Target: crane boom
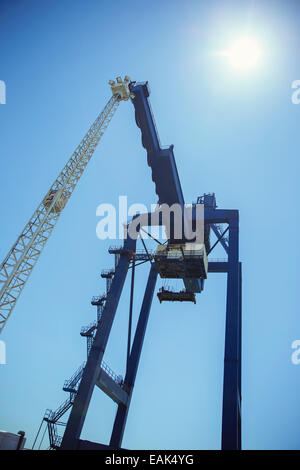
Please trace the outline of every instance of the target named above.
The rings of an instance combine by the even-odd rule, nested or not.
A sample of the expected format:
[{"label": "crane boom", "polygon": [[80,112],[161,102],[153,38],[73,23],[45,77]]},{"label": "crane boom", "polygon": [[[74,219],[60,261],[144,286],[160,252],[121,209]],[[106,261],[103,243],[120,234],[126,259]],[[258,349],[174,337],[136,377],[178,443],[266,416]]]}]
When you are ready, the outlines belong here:
[{"label": "crane boom", "polygon": [[37,208],[0,266],[0,331],[1,333],[43,249],[55,226],[63,209],[66,205],[95,150],[103,134],[122,100],[128,100],[131,96],[129,86],[130,79],[126,76],[123,81],[119,76],[117,82],[109,81],[113,95],[89,129]]}]

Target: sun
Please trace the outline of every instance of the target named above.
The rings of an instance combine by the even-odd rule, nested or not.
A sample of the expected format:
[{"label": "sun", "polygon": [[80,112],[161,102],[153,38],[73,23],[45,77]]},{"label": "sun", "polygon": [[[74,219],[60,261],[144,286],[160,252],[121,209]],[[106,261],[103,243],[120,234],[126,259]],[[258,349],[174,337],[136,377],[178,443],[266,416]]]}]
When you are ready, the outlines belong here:
[{"label": "sun", "polygon": [[230,64],[234,67],[241,70],[247,70],[252,68],[257,65],[262,54],[261,49],[259,43],[255,39],[248,37],[243,37],[233,42],[231,46],[226,50],[221,53],[223,56],[227,57]]}]

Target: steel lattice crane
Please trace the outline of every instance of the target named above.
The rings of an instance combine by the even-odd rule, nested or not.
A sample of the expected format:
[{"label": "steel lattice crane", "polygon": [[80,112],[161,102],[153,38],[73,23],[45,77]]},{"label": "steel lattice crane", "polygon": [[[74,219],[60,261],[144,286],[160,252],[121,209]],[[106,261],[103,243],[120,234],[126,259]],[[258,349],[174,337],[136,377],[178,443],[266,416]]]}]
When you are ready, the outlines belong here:
[{"label": "steel lattice crane", "polygon": [[31,273],[64,208],[65,207],[107,127],[116,111],[120,101],[127,100],[133,96],[129,89],[130,78],[126,76],[123,81],[119,76],[116,81],[109,81],[113,95],[92,125],[54,182],[37,208],[0,266],[0,332],[2,332]]}]

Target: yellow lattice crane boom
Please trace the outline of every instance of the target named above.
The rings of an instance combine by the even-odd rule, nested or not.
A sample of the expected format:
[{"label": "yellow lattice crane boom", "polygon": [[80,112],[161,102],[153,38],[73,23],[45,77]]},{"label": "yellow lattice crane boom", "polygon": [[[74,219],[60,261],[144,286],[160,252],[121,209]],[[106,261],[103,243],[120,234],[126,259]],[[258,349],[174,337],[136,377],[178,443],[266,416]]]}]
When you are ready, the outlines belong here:
[{"label": "yellow lattice crane boom", "polygon": [[116,81],[109,80],[112,92],[112,96],[102,111],[96,119],[44,197],[0,266],[0,332],[2,331],[37,261],[63,210],[71,196],[76,186],[117,108],[121,100],[127,100],[131,97],[129,87],[130,78],[126,76],[123,81],[119,76]]}]

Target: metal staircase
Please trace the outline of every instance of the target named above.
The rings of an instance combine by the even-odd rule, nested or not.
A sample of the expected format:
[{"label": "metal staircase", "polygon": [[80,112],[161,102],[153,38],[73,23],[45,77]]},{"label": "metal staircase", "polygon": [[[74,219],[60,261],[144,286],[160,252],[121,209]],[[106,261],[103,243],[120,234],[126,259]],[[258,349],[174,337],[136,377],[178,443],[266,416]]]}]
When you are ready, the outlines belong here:
[{"label": "metal staircase", "polygon": [[[42,422],[46,422],[49,436],[49,449],[54,450],[60,447],[62,439],[58,432],[58,426],[66,426],[65,422],[60,421],[63,415],[68,412],[73,405],[83,374],[86,364],[85,360],[70,378],[65,381],[63,386],[63,390],[69,393],[69,397],[54,411],[47,409]],[[115,253],[115,269],[111,269],[102,271],[101,277],[106,279],[106,292],[101,295],[93,297],[91,301],[92,305],[97,307],[97,319],[88,325],[81,328],[80,335],[86,338],[87,342],[87,357],[88,357],[93,343],[96,331],[101,325],[101,320],[103,311],[110,289],[111,284],[119,259],[119,255]],[[97,383],[98,387],[104,391],[108,395],[117,403],[126,402],[127,398],[127,393],[124,388],[123,377],[117,374],[103,361],[99,365],[99,373]],[[37,435],[35,441],[37,440],[41,427],[40,428]]]},{"label": "metal staircase", "polygon": [[63,388],[64,391],[72,393],[77,393],[78,388],[80,381],[82,377],[83,371],[86,364],[86,360],[77,370],[70,379],[65,381]]},{"label": "metal staircase", "polygon": [[70,409],[74,402],[75,393],[70,393],[69,398],[58,407],[57,410],[53,411],[49,409],[46,410],[45,414],[43,419],[47,424],[49,439],[49,449],[55,449],[59,448],[61,443],[62,437],[58,435],[57,427],[58,425],[65,426],[65,423],[59,421],[62,416]]}]

